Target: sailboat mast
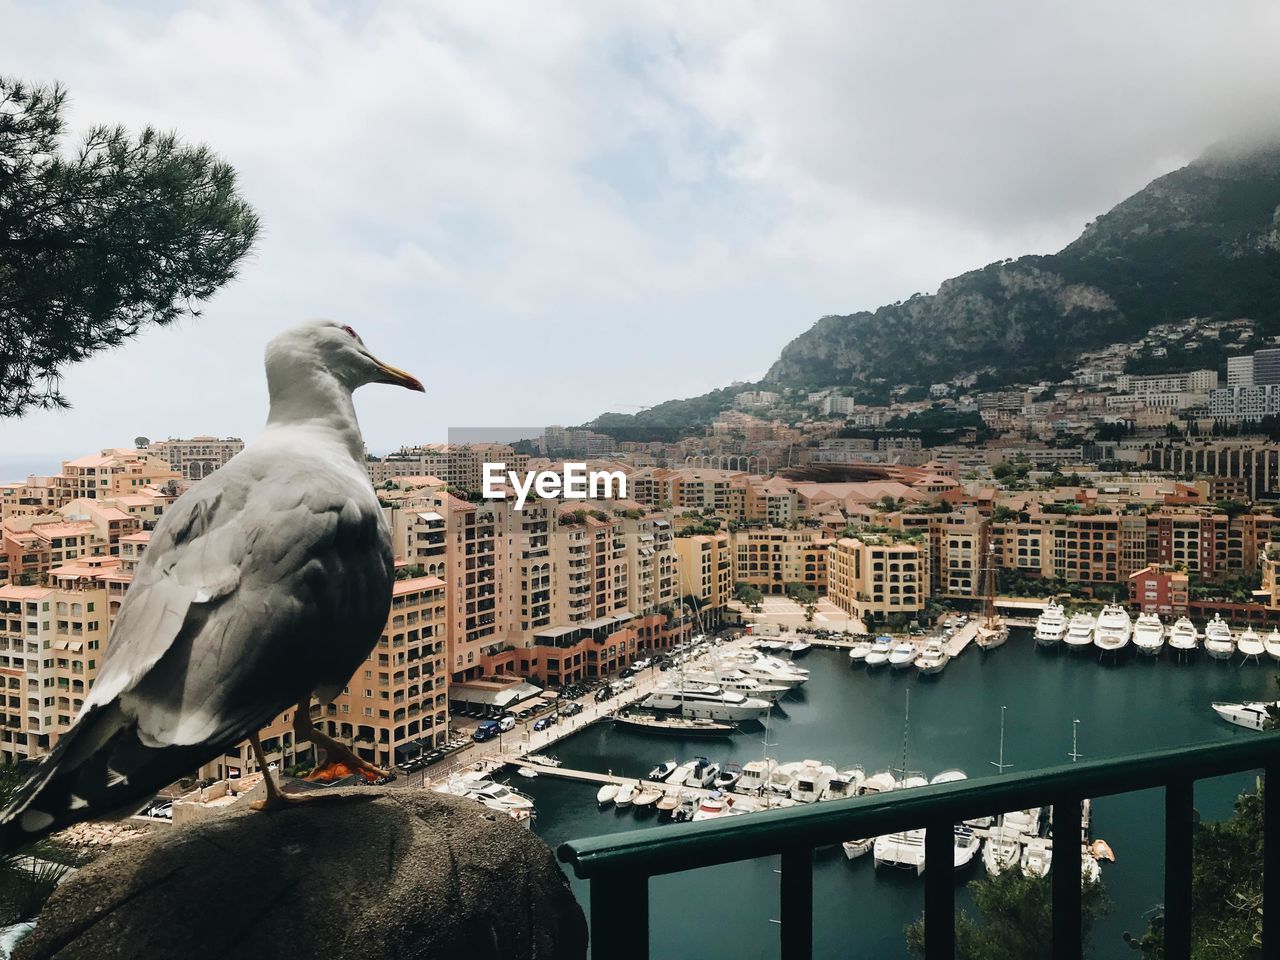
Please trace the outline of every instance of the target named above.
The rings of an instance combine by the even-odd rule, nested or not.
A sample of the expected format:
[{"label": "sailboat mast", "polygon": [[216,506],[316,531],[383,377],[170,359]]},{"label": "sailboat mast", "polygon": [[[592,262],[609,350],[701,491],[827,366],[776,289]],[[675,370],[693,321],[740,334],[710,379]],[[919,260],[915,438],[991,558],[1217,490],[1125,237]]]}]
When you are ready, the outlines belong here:
[{"label": "sailboat mast", "polygon": [[1005,719],[1007,706],[1002,705],[1001,710],[1001,718],[999,748],[999,759],[990,763],[997,768],[998,772],[1002,774],[1007,767],[1012,765],[1004,762],[1005,726]]}]

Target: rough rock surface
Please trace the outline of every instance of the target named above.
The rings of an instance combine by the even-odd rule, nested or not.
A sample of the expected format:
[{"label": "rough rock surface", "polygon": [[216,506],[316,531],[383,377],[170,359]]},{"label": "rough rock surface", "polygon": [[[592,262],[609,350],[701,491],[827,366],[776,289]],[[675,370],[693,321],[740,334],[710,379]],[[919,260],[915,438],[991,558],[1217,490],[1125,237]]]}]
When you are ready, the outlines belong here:
[{"label": "rough rock surface", "polygon": [[346,790],[272,815],[243,810],[192,825],[162,830],[117,847],[64,883],[40,915],[38,927],[16,953],[17,960],[129,958],[201,960],[247,958],[351,960],[465,958],[469,960],[558,960],[586,956],[585,919],[548,847],[508,818],[466,800],[419,790]]}]

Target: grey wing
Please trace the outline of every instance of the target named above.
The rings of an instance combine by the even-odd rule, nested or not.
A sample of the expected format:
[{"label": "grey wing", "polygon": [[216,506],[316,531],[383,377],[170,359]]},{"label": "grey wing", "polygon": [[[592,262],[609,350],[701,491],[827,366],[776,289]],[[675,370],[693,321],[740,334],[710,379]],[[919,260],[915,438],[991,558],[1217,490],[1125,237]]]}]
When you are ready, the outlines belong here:
[{"label": "grey wing", "polygon": [[371,649],[386,619],[392,578],[389,537],[375,499],[353,496],[348,482],[307,465],[274,464],[249,461],[160,527],[113,631],[101,674],[90,701],[116,697],[126,714],[136,717],[140,741],[149,746],[234,742],[321,685],[343,684]]}]

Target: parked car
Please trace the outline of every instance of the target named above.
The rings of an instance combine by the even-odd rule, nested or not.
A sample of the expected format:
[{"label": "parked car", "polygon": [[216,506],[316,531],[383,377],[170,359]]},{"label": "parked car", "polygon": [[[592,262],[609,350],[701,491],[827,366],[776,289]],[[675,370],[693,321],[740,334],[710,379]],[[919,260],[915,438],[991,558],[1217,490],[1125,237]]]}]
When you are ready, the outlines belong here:
[{"label": "parked car", "polygon": [[484,742],[498,735],[501,730],[499,723],[495,720],[484,720],[477,728],[473,735],[474,742]]},{"label": "parked car", "polygon": [[571,717],[582,713],[583,709],[582,704],[575,702],[562,704],[559,711],[561,715]]},{"label": "parked car", "polygon": [[504,732],[514,729],[516,722],[515,716],[511,714],[504,714],[498,721],[499,729]]},{"label": "parked car", "polygon": [[536,731],[540,731],[548,729],[552,722],[550,717],[542,717],[535,722],[533,728]]}]

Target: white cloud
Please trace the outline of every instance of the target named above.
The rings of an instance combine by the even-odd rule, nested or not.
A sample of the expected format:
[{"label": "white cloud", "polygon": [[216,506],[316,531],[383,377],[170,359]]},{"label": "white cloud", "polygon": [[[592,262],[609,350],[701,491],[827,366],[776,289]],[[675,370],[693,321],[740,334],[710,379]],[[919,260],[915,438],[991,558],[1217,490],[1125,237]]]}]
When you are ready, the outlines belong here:
[{"label": "white cloud", "polygon": [[822,314],[874,307],[996,258],[1059,247],[1089,218],[1214,139],[1267,118],[1280,78],[1270,46],[1279,13],[1266,3],[1234,3],[1225,14],[1190,4],[807,4],[800,8],[758,4],[382,4],[372,9],[310,2],[121,6],[103,3],[0,3],[5,70],[32,80],[61,79],[72,91],[71,130],[96,122],[151,123],[208,143],[241,171],[243,190],[263,215],[264,233],[253,259],[199,320],[148,335],[70,372],[65,387],[78,409],[4,425],[2,451],[77,450],[145,434],[254,433],[263,415],[260,350],[272,332],[302,316],[328,315],[352,323],[375,349],[428,382],[427,399],[369,387],[359,401],[371,447],[442,437],[448,426],[581,421],[608,407],[692,394],[766,368],[783,344]]}]

